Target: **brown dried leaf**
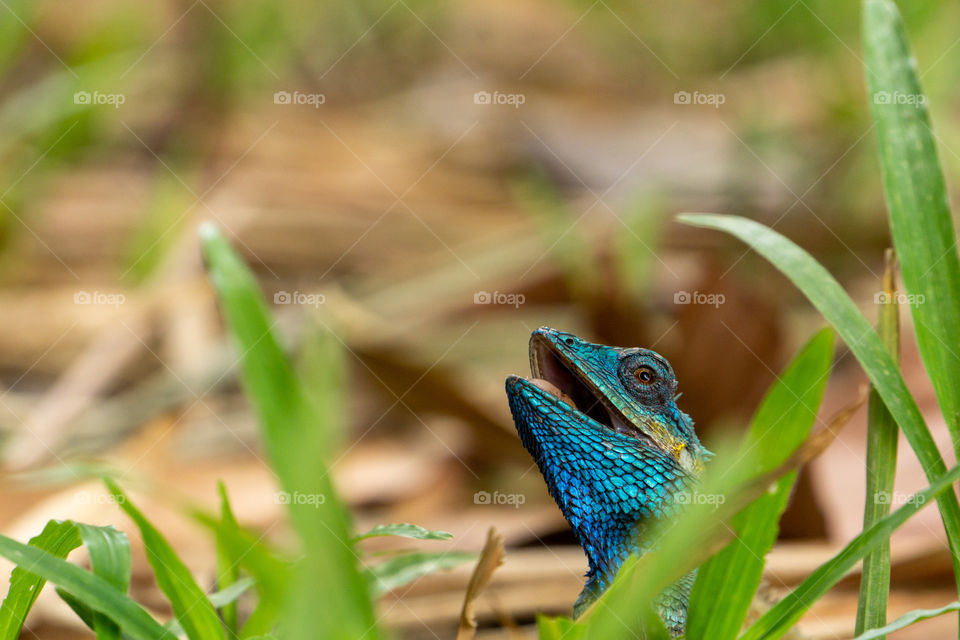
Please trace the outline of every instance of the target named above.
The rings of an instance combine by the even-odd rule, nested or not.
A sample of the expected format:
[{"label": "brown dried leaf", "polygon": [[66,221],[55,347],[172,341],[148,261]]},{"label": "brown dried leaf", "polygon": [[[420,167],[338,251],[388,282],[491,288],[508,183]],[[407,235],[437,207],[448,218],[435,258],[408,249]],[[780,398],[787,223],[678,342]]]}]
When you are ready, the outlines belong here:
[{"label": "brown dried leaf", "polygon": [[495,570],[503,564],[505,552],[502,536],[492,526],[488,531],[487,540],[468,585],[464,599],[457,636],[457,640],[472,640],[475,636],[477,625],[475,614],[475,603],[476,599],[489,582]]}]

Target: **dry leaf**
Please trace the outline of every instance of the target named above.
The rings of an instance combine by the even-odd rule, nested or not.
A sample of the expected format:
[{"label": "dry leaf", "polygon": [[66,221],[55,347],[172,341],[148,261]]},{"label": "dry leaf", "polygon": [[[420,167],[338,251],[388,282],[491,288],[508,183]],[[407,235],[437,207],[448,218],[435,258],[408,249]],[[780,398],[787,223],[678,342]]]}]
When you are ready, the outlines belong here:
[{"label": "dry leaf", "polygon": [[468,585],[464,599],[457,636],[457,640],[470,640],[474,638],[477,626],[475,615],[475,600],[489,582],[495,570],[503,563],[505,552],[502,536],[492,526],[488,531],[487,540]]}]

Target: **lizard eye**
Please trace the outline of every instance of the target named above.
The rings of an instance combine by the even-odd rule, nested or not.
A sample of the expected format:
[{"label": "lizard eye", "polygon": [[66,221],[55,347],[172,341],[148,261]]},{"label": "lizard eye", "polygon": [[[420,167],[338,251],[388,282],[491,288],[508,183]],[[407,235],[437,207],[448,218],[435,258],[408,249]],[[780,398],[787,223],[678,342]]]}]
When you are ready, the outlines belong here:
[{"label": "lizard eye", "polygon": [[630,350],[621,354],[617,366],[618,377],[623,387],[641,403],[649,407],[661,407],[668,404],[675,392],[675,384],[673,374],[668,364],[659,356],[646,350]]},{"label": "lizard eye", "polygon": [[634,373],[637,380],[643,385],[648,386],[654,384],[656,380],[656,373],[653,368],[647,365],[645,365],[636,369]]}]

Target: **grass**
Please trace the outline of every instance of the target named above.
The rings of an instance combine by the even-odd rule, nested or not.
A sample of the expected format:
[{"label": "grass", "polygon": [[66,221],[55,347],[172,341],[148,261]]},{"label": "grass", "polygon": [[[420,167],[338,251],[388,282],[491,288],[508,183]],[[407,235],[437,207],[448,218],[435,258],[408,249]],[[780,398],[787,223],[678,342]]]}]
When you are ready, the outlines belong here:
[{"label": "grass", "polygon": [[[898,432],[896,423],[875,389],[871,389],[868,408],[868,424],[866,462],[866,494],[864,510],[864,529],[870,527],[890,512],[890,500],[881,500],[880,496],[891,496],[894,488]],[[886,602],[889,594],[890,572],[890,549],[888,541],[864,558],[855,632],[860,634],[869,629],[883,626],[886,621]],[[898,312],[899,308],[895,284],[895,267],[892,252],[888,252],[884,277],[884,292],[886,298],[879,310],[878,332],[881,339],[895,361],[899,362],[900,341]]]},{"label": "grass", "polygon": [[[237,524],[224,486],[220,485],[221,505],[219,517],[197,512],[197,520],[209,528],[217,554],[218,592],[206,593],[155,525],[146,518],[112,478],[105,481],[115,501],[139,529],[156,582],[172,607],[174,618],[163,625],[126,594],[130,580],[130,549],[126,536],[109,527],[53,521],[27,545],[0,536],[0,554],[18,565],[0,612],[0,640],[16,639],[39,591],[48,580],[58,587],[57,593],[101,639],[125,637],[155,639],[185,636],[191,640],[223,640],[229,638],[269,638],[280,627],[283,638],[376,638],[382,636],[373,616],[374,598],[419,577],[476,559],[473,553],[400,552],[367,568],[359,543],[371,537],[395,536],[425,540],[448,540],[452,535],[407,523],[385,524],[358,535],[352,529],[349,517],[322,463],[332,453],[338,427],[332,422],[342,417],[338,355],[328,344],[314,355],[326,361],[310,363],[310,383],[324,388],[309,398],[302,380],[275,337],[267,307],[250,272],[216,228],[208,227],[202,233],[204,257],[241,359],[242,380],[262,426],[265,445],[273,461],[289,513],[300,538],[300,551],[289,558]],[[92,572],[64,561],[68,553],[83,543],[91,556]],[[254,585],[254,612],[240,624],[235,601]],[[316,594],[324,594],[319,607]]]},{"label": "grass", "polygon": [[[732,518],[731,525],[736,538],[701,567],[691,596],[688,632],[691,637],[715,638],[719,640],[736,637],[748,613],[753,595],[759,586],[764,565],[763,559],[773,546],[777,536],[779,519],[787,505],[797,472],[791,471],[778,479],[770,491]],[[785,462],[788,455],[809,437],[828,380],[833,354],[833,332],[824,329],[815,336],[783,374],[761,403],[744,439],[743,450],[737,457],[753,456],[764,464],[758,472],[767,472]],[[723,599],[715,598],[716,593],[730,592],[730,596]]]},{"label": "grass", "polygon": [[[861,559],[865,565],[857,627],[860,640],[879,637],[929,617],[958,611],[960,603],[912,613],[886,623],[890,535],[931,500],[937,500],[960,585],[960,505],[951,486],[960,478],[960,466],[948,470],[897,364],[897,306],[892,303],[880,307],[879,334],[831,274],[801,247],[771,229],[745,218],[700,214],[681,217],[688,224],[723,231],[747,243],[795,284],[833,327],[815,335],[767,393],[742,441],[721,448],[699,491],[723,497],[722,506],[692,505],[670,528],[656,552],[628,559],[614,584],[580,620],[540,617],[538,628],[542,639],[625,638],[642,626],[651,638],[668,638],[650,603],[663,587],[695,567],[701,566],[692,594],[688,638],[760,640],[780,637]],[[131,573],[129,541],[115,529],[54,520],[26,545],[0,535],[0,554],[17,565],[0,611],[0,640],[15,639],[46,581],[99,638],[220,640],[226,638],[379,638],[385,635],[374,614],[376,597],[424,574],[471,560],[470,554],[400,553],[369,567],[362,541],[383,535],[442,541],[450,536],[405,523],[383,525],[359,534],[325,467],[339,444],[343,378],[336,341],[322,333],[305,372],[297,369],[276,337],[270,313],[250,271],[216,227],[204,227],[201,236],[203,255],[227,325],[240,357],[242,379],[299,543],[294,551],[273,548],[236,522],[225,486],[219,514],[195,513],[196,519],[208,529],[217,555],[217,592],[205,592],[156,526],[140,512],[114,479],[105,480],[118,505],[137,525],[158,585],[170,603],[174,618],[162,623],[127,595]],[[892,238],[900,261],[920,352],[956,450],[960,452],[960,360],[947,345],[960,331],[960,261],[930,119],[896,8],[889,0],[866,0],[863,5],[864,50],[871,108],[875,120]],[[863,531],[747,629],[742,628],[787,501],[812,430],[832,362],[834,333],[844,340],[871,382],[867,481],[871,494],[892,489],[897,427],[902,431],[927,473],[930,485],[894,512],[867,501]],[[90,552],[90,571],[65,560],[81,544]],[[242,620],[235,603],[246,593],[253,612]],[[884,290],[892,293],[892,270]],[[913,96],[885,101],[877,96]]]}]

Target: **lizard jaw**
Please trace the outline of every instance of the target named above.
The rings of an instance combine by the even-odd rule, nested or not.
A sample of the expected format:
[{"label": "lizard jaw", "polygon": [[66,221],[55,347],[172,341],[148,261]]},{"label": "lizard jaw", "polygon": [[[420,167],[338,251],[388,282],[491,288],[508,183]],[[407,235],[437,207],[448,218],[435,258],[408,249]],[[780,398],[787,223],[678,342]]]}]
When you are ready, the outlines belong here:
[{"label": "lizard jaw", "polygon": [[567,365],[561,354],[551,342],[535,335],[530,342],[530,358],[531,378],[526,381],[544,392],[554,396],[585,417],[587,422],[593,422],[608,430],[633,438],[644,444],[659,448],[656,442],[624,416],[616,408],[587,378],[574,367]]}]

